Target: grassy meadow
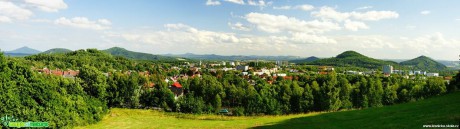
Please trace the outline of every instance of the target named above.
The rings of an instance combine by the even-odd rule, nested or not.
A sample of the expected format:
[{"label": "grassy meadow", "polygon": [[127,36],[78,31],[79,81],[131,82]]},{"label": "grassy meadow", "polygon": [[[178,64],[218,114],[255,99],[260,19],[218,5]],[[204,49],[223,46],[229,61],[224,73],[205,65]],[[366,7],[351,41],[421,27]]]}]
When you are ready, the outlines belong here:
[{"label": "grassy meadow", "polygon": [[214,115],[198,115],[174,113],[168,113],[150,110],[136,109],[111,109],[110,113],[100,122],[96,124],[76,128],[105,129],[134,129],[167,128],[198,128],[203,129],[248,128],[272,128],[276,129],[281,128],[326,128],[330,129],[355,128],[422,128],[423,125],[430,124],[459,124],[460,118],[460,92],[449,94],[418,101],[390,106],[375,108],[370,108],[362,110],[355,110],[326,113],[314,113],[278,116],[239,117],[234,117]]}]

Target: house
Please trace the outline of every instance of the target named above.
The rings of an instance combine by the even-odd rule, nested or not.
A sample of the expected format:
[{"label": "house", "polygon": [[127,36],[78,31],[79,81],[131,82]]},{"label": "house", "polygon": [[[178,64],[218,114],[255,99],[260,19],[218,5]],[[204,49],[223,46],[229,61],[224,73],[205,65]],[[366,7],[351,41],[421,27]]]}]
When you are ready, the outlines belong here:
[{"label": "house", "polygon": [[79,73],[78,69],[77,71],[71,70],[66,70],[68,71],[64,71],[62,76],[65,78],[70,78],[74,79],[75,77],[75,75],[76,77]]},{"label": "house", "polygon": [[52,75],[61,76],[63,75],[63,71],[59,69],[55,69],[57,70],[51,70],[51,73]]},{"label": "house", "polygon": [[438,77],[439,75],[439,73],[427,73],[426,76],[431,77]]},{"label": "house", "polygon": [[182,85],[178,82],[174,82],[170,87],[169,85],[169,89],[174,93],[175,97],[175,99],[176,99],[181,96],[183,95],[183,90]]}]

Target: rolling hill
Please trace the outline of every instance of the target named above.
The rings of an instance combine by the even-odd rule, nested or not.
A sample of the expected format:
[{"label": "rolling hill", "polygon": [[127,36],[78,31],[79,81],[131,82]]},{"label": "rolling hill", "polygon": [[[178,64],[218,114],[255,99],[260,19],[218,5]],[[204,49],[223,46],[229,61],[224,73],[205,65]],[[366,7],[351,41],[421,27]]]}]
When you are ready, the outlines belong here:
[{"label": "rolling hill", "polygon": [[290,62],[299,64],[302,63],[306,63],[315,61],[320,59],[320,58],[313,56],[303,59],[292,60],[288,62]]},{"label": "rolling hill", "polygon": [[62,48],[55,48],[48,50],[44,52],[41,53],[45,54],[49,54],[62,53],[66,53],[71,52],[73,51],[68,49]]},{"label": "rolling hill", "polygon": [[5,55],[14,56],[24,56],[36,54],[40,53],[41,51],[36,50],[28,47],[26,46],[10,51],[5,51],[4,53]]},{"label": "rolling hill", "polygon": [[320,65],[339,66],[343,67],[347,67],[351,66],[356,67],[370,68],[374,69],[376,68],[380,68],[384,65],[399,65],[396,63],[397,62],[380,60],[368,57],[354,51],[346,51],[334,57],[317,60],[309,63],[307,64]]},{"label": "rolling hill", "polygon": [[406,61],[401,62],[400,64],[406,66],[413,68],[411,69],[420,70],[425,70],[432,71],[445,70],[447,67],[445,65],[438,62],[428,57],[424,56],[419,56],[419,57]]},{"label": "rolling hill", "polygon": [[117,56],[121,56],[127,58],[139,60],[152,60],[150,61],[166,60],[170,61],[179,60],[177,59],[172,57],[157,55],[150,54],[146,53],[136,52],[130,51],[123,48],[117,47],[114,47],[104,50],[103,51],[112,55]]}]

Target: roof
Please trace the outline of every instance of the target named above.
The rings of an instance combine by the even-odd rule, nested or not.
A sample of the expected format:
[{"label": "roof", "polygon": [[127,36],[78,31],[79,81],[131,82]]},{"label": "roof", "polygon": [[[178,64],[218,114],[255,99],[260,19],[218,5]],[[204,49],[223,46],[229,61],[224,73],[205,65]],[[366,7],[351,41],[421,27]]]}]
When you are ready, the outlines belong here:
[{"label": "roof", "polygon": [[182,88],[181,84],[179,82],[175,82],[170,86],[173,86],[177,88]]}]

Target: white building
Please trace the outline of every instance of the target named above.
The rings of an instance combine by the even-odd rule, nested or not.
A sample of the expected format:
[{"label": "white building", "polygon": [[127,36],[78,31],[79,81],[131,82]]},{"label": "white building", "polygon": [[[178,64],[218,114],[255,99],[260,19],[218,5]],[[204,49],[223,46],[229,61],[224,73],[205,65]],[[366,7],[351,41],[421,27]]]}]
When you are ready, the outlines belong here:
[{"label": "white building", "polygon": [[279,73],[277,74],[272,74],[275,76],[284,77],[288,75],[285,73]]},{"label": "white building", "polygon": [[385,75],[389,75],[393,73],[393,66],[389,65],[384,65],[383,68],[383,72]]},{"label": "white building", "polygon": [[247,66],[239,65],[236,67],[237,70],[246,71],[249,69],[249,66],[245,65]]},{"label": "white building", "polygon": [[439,73],[427,73],[426,76],[431,77],[439,77]]}]

